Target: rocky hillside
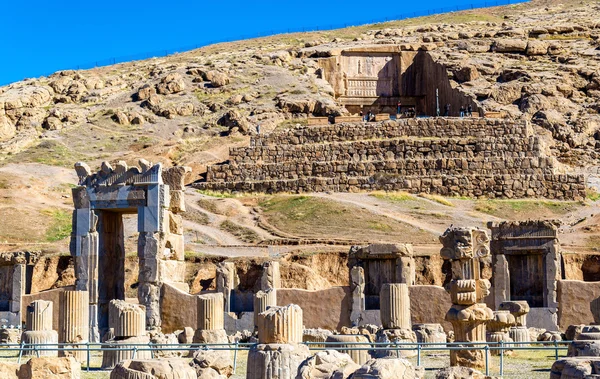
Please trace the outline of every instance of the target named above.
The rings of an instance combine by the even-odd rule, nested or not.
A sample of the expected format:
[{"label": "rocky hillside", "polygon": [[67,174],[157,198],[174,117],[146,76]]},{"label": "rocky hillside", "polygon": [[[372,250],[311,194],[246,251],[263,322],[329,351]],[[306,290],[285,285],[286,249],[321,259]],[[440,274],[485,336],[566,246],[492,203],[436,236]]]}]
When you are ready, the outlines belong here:
[{"label": "rocky hillside", "polygon": [[[471,96],[484,110],[504,112],[509,118],[530,120],[567,171],[597,173],[600,125],[600,4],[589,0],[544,1],[536,0],[523,4],[461,12],[323,32],[290,34],[216,45],[163,58],[158,58],[81,71],[65,71],[0,87],[0,250],[27,249],[30,245],[63,253],[67,251],[71,206],[70,187],[76,180],[72,163],[81,160],[96,168],[102,160],[125,160],[132,165],[140,158],[194,168],[189,181],[199,180],[207,165],[227,161],[230,147],[246,145],[259,124],[263,133],[305,123],[306,117],[347,113],[334,99],[332,87],[322,78],[316,59],[347,47],[378,44],[398,44],[405,50],[425,50],[438,62],[445,64],[452,86]],[[186,241],[190,251],[218,255],[219,249],[206,246],[272,244],[299,243],[308,239],[339,243],[336,239],[368,239],[376,231],[378,239],[404,243],[401,231],[417,228],[421,233],[409,233],[419,243],[430,243],[452,222],[476,222],[484,225],[488,212],[471,215],[478,203],[474,201],[460,214],[454,207],[424,211],[420,203],[390,214],[388,202],[369,204],[373,197],[350,200],[335,199],[336,212],[322,215],[324,221],[330,215],[360,214],[363,218],[347,237],[347,218],[335,229],[329,221],[307,234],[316,223],[304,217],[322,209],[322,204],[298,201],[310,209],[283,217],[268,214],[269,209],[283,214],[296,208],[264,198],[236,199],[236,215],[203,209],[189,189],[191,206],[186,225]],[[538,217],[540,207],[520,204],[512,211],[497,217],[503,219]],[[595,212],[596,203],[586,203],[568,211],[571,225]],[[587,237],[578,246],[585,251],[595,248],[596,229],[587,224],[576,224]],[[254,255],[253,250],[245,250],[240,256]]]},{"label": "rocky hillside", "polygon": [[511,117],[531,120],[548,134],[552,149],[563,162],[575,166],[596,165],[600,102],[600,6],[594,1],[534,1],[525,4],[477,10],[325,32],[283,35],[254,40],[215,45],[165,58],[158,58],[83,71],[62,71],[47,77],[22,81],[0,88],[0,151],[2,162],[36,162],[68,166],[78,158],[93,164],[102,159],[127,159],[136,156],[193,166],[195,174],[202,173],[206,164],[227,159],[227,147],[245,142],[243,135],[253,132],[258,123],[265,132],[278,127],[288,127],[308,116],[345,113],[336,103],[330,85],[321,78],[313,57],[327,56],[329,50],[364,44],[401,44],[405,50],[427,50],[439,62],[446,64],[452,84],[474,97],[485,110],[501,110]]}]

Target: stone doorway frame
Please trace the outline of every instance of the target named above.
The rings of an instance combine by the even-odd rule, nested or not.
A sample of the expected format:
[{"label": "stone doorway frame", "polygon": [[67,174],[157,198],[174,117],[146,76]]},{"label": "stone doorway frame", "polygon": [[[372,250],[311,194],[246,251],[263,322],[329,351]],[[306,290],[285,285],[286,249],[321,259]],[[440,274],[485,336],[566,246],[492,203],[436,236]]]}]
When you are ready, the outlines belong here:
[{"label": "stone doorway frame", "polygon": [[[184,246],[182,219],[178,213],[185,211],[184,192],[184,178],[192,170],[187,167],[174,167],[163,170],[161,163],[153,165],[143,159],[139,161],[140,167],[128,168],[125,162],[119,161],[114,169],[108,162],[103,162],[100,171],[93,173],[85,163],[76,163],[75,167],[79,180],[79,185],[72,190],[74,203],[73,222],[70,250],[75,262],[76,289],[90,292],[90,341],[98,343],[106,323],[103,307],[112,298],[103,298],[102,293],[104,278],[98,274],[103,253],[99,251],[102,244],[103,232],[99,229],[99,215],[103,212],[137,213],[139,234],[137,252],[139,261],[138,288],[138,302],[146,308],[146,328],[152,330],[159,329],[161,324],[160,299],[162,284],[168,282],[185,291],[189,291],[185,282]],[[117,279],[124,282],[124,276]]]},{"label": "stone doorway frame", "polygon": [[529,326],[544,328],[550,330],[558,330],[558,324],[557,311],[558,307],[557,296],[557,283],[562,277],[561,261],[562,262],[560,245],[558,240],[557,233],[560,222],[553,220],[529,220],[531,221],[514,222],[510,221],[502,222],[488,222],[488,228],[492,231],[491,245],[493,274],[492,278],[493,284],[493,304],[497,310],[502,302],[511,301],[510,272],[507,256],[513,254],[522,254],[522,252],[534,252],[543,256],[543,307],[531,307],[527,322]]}]

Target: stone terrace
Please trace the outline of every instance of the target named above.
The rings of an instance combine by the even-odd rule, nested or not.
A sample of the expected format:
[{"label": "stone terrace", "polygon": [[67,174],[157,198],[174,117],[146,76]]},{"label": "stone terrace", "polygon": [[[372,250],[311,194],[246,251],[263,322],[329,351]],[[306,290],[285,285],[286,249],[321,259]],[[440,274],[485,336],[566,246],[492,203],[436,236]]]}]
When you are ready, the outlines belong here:
[{"label": "stone terrace", "polygon": [[327,191],[350,192],[362,190],[400,190],[415,193],[432,193],[447,195],[495,198],[543,197],[561,199],[579,199],[585,197],[585,178],[581,175],[557,174],[554,158],[544,156],[540,138],[533,135],[527,123],[495,119],[475,118],[469,119],[427,118],[369,123],[342,124],[302,127],[252,138],[249,147],[231,148],[229,162],[208,167],[206,182],[197,183],[197,188],[228,191],[263,192],[318,192]]}]

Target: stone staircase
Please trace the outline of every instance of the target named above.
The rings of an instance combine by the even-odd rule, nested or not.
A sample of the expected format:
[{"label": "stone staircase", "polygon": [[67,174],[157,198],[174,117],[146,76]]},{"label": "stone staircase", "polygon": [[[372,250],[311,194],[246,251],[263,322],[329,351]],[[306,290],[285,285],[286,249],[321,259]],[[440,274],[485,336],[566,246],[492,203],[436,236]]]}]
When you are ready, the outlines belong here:
[{"label": "stone staircase", "polygon": [[508,120],[477,118],[461,119],[441,118],[391,120],[378,123],[341,124],[301,127],[267,135],[252,137],[249,147],[231,148],[229,162],[208,167],[206,181],[194,184],[197,188],[227,191],[260,192],[321,192],[325,191],[352,192],[363,190],[397,190],[419,193],[423,192],[451,196],[502,198],[538,197],[561,199],[580,199],[585,197],[585,179],[583,175],[557,174],[555,158],[545,156],[539,137],[533,135],[527,123],[516,123]]}]

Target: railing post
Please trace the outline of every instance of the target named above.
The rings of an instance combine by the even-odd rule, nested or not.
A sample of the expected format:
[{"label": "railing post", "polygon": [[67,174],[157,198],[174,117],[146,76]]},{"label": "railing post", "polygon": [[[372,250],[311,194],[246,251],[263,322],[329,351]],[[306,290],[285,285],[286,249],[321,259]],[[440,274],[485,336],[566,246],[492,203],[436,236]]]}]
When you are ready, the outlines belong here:
[{"label": "railing post", "polygon": [[235,375],[237,366],[237,362],[238,346],[238,341],[235,342],[234,358],[233,371],[233,375]]},{"label": "railing post", "polygon": [[484,347],[485,357],[485,371],[486,371],[485,375],[488,376],[489,376],[489,345],[485,345]]},{"label": "railing post", "polygon": [[137,354],[137,346],[134,346],[133,351],[132,359],[135,359]]},{"label": "railing post", "polygon": [[90,341],[86,342],[87,358],[87,364],[86,371],[89,372],[90,368],[90,355],[91,357],[90,350]]},{"label": "railing post", "polygon": [[34,346],[34,350],[37,357],[40,358],[40,353],[38,349],[38,345],[36,344],[32,345]]},{"label": "railing post", "polygon": [[503,376],[504,350],[504,342],[502,341],[499,342],[500,352],[500,376]]},{"label": "railing post", "polygon": [[400,356],[398,348],[398,341],[396,340],[394,340],[395,349],[396,353],[396,357],[399,358],[400,358]]},{"label": "railing post", "polygon": [[26,345],[22,340],[19,347],[18,363],[21,364],[21,360],[23,352],[23,350]]},{"label": "railing post", "polygon": [[558,343],[555,339],[554,343],[555,351],[555,360],[558,360],[559,358],[558,347]]},{"label": "railing post", "polygon": [[417,366],[420,366],[421,364],[421,344],[419,343],[417,343]]}]

